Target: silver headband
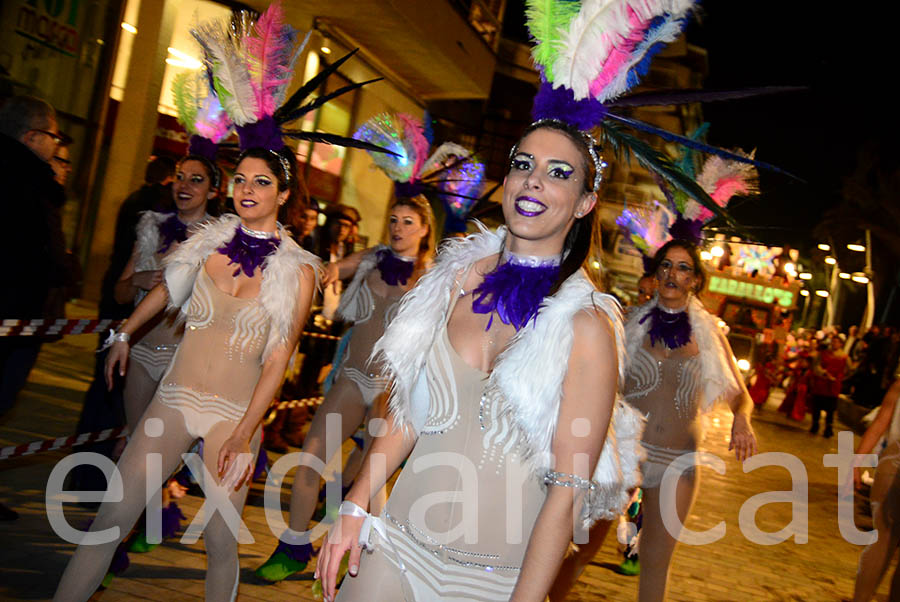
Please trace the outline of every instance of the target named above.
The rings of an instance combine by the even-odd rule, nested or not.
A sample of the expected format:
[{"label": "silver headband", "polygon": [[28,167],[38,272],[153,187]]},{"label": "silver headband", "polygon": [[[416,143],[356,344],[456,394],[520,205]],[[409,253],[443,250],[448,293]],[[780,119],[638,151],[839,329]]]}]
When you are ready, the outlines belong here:
[{"label": "silver headband", "polygon": [[[596,147],[598,146],[596,141],[591,134],[582,130],[576,128],[559,119],[544,118],[534,122],[527,127],[532,131],[544,125],[550,125],[563,126],[562,130],[567,132],[574,128],[583,138],[588,148],[588,152],[595,168],[595,172],[592,190],[594,192],[598,191],[607,164],[597,152]],[[518,141],[511,149],[509,155],[509,161],[511,162],[519,147]]]},{"label": "silver headband", "polygon": [[290,167],[287,159],[280,153],[274,150],[269,149],[269,152],[274,155],[278,159],[283,171],[286,186],[289,186],[290,182]]}]

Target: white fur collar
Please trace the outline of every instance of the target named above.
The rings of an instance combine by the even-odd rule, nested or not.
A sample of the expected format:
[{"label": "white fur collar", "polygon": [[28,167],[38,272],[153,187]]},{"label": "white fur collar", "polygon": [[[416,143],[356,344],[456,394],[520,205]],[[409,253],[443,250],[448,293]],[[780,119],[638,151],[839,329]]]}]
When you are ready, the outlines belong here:
[{"label": "white fur collar", "polygon": [[[267,257],[263,264],[263,276],[258,300],[271,321],[269,337],[262,356],[262,361],[266,360],[273,350],[289,338],[294,321],[300,290],[299,270],[304,266],[310,266],[315,270],[317,285],[321,266],[317,257],[298,246],[288,235],[284,228],[279,225],[281,243],[276,251]],[[165,258],[165,280],[169,293],[169,306],[180,308],[183,315],[186,311],[197,275],[209,256],[233,237],[240,222],[238,215],[226,214],[217,219],[198,227],[197,231]]]},{"label": "white fur collar", "polygon": [[158,252],[160,244],[159,224],[168,219],[169,215],[149,210],[142,212],[136,228],[135,271],[142,271],[157,270],[161,268],[161,262]]},{"label": "white fur collar", "polygon": [[[728,401],[740,392],[740,384],[736,380],[730,365],[731,359],[731,352],[712,315],[704,309],[699,299],[692,295],[687,309],[693,337],[697,344],[699,351],[703,388],[700,409],[705,412],[711,409],[717,401]],[[630,313],[625,328],[628,356],[632,358],[643,343],[650,328],[650,320],[639,323],[658,302],[655,297]]]},{"label": "white fur collar", "polygon": [[377,252],[388,247],[384,245],[376,245],[367,252],[360,262],[352,280],[342,294],[336,313],[345,320],[356,322],[365,318],[372,309],[366,305],[372,301],[367,295],[361,294],[365,278],[376,267],[378,259]]},{"label": "white fur collar", "polygon": [[[598,309],[605,313],[613,327],[616,338],[620,378],[625,360],[624,337],[620,308],[613,297],[598,292],[582,273],[578,272],[567,279],[556,294],[545,299],[534,322],[518,331],[505,351],[498,357],[488,383],[488,392],[500,395],[503,414],[510,418],[535,477],[542,478],[551,465],[550,450],[558,419],[559,404],[574,336],[573,319],[578,311]],[[389,404],[397,423],[418,433],[426,421],[429,405],[428,388],[423,379],[426,357],[446,319],[451,296],[463,271],[476,261],[500,251],[505,235],[505,227],[491,233],[478,224],[482,232],[445,242],[434,266],[403,299],[399,312],[373,350],[373,357],[384,357],[385,374],[394,378]],[[618,399],[606,441],[594,475],[598,490],[586,508],[585,522],[614,517],[628,501],[628,489],[637,485],[640,478],[638,468],[642,453],[639,443],[643,424],[640,414]]]}]

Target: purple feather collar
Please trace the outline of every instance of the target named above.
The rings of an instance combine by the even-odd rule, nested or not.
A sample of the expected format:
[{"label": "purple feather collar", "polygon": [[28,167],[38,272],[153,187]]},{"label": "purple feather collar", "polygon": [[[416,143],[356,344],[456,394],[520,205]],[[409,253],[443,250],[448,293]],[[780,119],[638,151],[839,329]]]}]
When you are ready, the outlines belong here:
[{"label": "purple feather collar", "polygon": [[172,213],[168,218],[158,224],[158,228],[160,239],[160,244],[158,249],[158,253],[162,254],[167,252],[173,243],[180,243],[185,241],[187,237],[187,230],[188,226],[179,219],[176,213]]},{"label": "purple feather collar", "polygon": [[377,266],[380,272],[382,278],[389,286],[406,285],[413,273],[415,266],[415,258],[409,258],[398,255],[389,248],[382,249],[377,252]]},{"label": "purple feather collar", "polygon": [[648,332],[652,346],[661,341],[668,349],[675,349],[683,346],[690,342],[692,332],[688,314],[686,308],[679,311],[674,311],[664,308],[657,304],[638,323],[643,324],[648,318],[651,320]]},{"label": "purple feather collar", "polygon": [[[517,331],[535,318],[543,300],[548,294],[559,275],[561,256],[547,257],[539,257],[519,255],[504,250],[500,265],[485,276],[484,280],[473,292],[472,308],[475,313],[496,313],[504,324],[513,325]],[[493,318],[491,314],[486,330],[490,329]]]},{"label": "purple feather collar", "polygon": [[248,277],[252,277],[258,267],[261,273],[264,268],[263,263],[268,256],[276,251],[281,241],[277,234],[273,233],[254,231],[240,224],[231,240],[223,246],[216,250],[230,259],[229,265],[238,263],[238,267],[232,275],[236,278],[242,270]]}]

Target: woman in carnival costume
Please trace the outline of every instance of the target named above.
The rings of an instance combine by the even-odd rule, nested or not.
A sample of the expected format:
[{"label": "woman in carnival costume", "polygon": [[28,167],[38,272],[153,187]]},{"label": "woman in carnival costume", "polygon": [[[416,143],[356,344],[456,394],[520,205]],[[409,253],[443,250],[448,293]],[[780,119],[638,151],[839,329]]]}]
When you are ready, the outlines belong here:
[{"label": "woman in carnival costume", "polygon": [[[226,215],[203,226],[166,258],[163,282],[150,291],[115,337],[109,360],[110,369],[126,372],[129,336],[166,307],[179,308],[186,325],[185,334],[156,393],[140,421],[117,466],[123,493],[121,502],[103,504],[91,527],[90,541],[83,541],[64,572],[54,600],[87,600],[99,584],[117,544],[125,536],[162,481],[147,490],[147,455],[160,460],[159,475],[169,475],[196,438],[205,439],[203,458],[189,467],[200,474],[205,493],[218,507],[230,505],[239,518],[246,497],[253,459],[259,447],[259,424],[281,382],[285,368],[308,312],[320,267],[317,257],[301,249],[277,222],[277,214],[287,203],[299,201],[299,184],[294,153],[282,142],[281,109],[301,110],[305,85],[280,108],[299,49],[295,51],[296,31],[282,22],[280,6],[272,5],[249,30],[236,38],[222,23],[207,24],[193,32],[203,46],[222,105],[238,129],[242,149],[234,176],[235,215]],[[206,599],[231,600],[237,595],[239,568],[235,524],[228,524],[219,511],[209,518],[204,530],[208,559]],[[120,535],[102,543],[98,532],[117,526]]]},{"label": "woman in carnival costume", "polygon": [[[639,416],[616,399],[622,341],[619,307],[611,297],[599,293],[581,270],[590,253],[595,232],[593,210],[603,167],[592,138],[561,120],[542,120],[532,124],[512,151],[502,204],[507,226],[496,232],[485,231],[448,243],[432,269],[402,301],[400,310],[372,354],[393,379],[388,425],[375,440],[358,477],[339,509],[340,518],[322,552],[317,570],[327,600],[334,598],[337,568],[345,551],[350,550],[349,574],[340,591],[340,600],[544,599],[576,525],[585,526],[600,517],[612,518],[624,507],[637,478]],[[369,497],[409,457],[379,518],[366,513]],[[374,551],[360,561],[361,547],[376,544]]]},{"label": "woman in carnival costume", "polygon": [[[749,422],[753,401],[734,362],[732,350],[714,319],[696,297],[706,281],[699,254],[702,227],[714,214],[680,191],[672,191],[660,180],[668,205],[657,207],[656,213],[646,219],[627,208],[616,221],[644,257],[647,272],[657,279],[656,292],[649,301],[629,312],[625,330],[628,350],[624,393],[627,401],[646,416],[647,422],[642,442],[648,457],[641,467],[643,479],[639,600],[664,600],[669,568],[679,531],[690,510],[700,482],[691,455],[702,440],[702,415],[718,401],[728,402],[734,414],[730,447],[740,462],[756,452],[756,440]],[[756,171],[751,165],[714,156],[706,161],[695,182],[722,208],[737,194],[746,195],[756,193]],[[590,540],[565,562],[550,599],[564,600],[581,571],[601,546],[608,526],[600,523],[591,534]],[[669,466],[681,471],[675,483],[674,499],[660,497],[663,476]],[[673,510],[679,521],[677,526],[664,526],[662,514]]]},{"label": "woman in carnival costume", "polygon": [[[218,195],[222,174],[215,162],[218,144],[232,133],[233,125],[221,106],[205,75],[183,74],[176,78],[173,89],[179,120],[190,135],[188,154],[177,163],[172,193],[176,210],[173,214],[147,211],[142,214],[136,229],[136,242],[132,256],[115,286],[114,293],[117,302],[123,304],[131,302],[136,305],[162,280],[164,259],[177,248],[196,228],[210,219],[209,208]],[[152,318],[131,338],[129,356],[130,369],[126,372],[123,396],[126,421],[130,433],[136,432],[138,422],[152,399],[183,335],[185,325],[177,317],[176,312],[162,312]],[[180,528],[180,520],[184,518],[176,503],[170,500],[171,484],[163,491],[162,508],[162,537],[172,537]],[[156,546],[147,542],[142,528],[131,543],[129,551],[145,552]],[[113,388],[112,370],[107,373],[108,387]]]},{"label": "woman in carnival costume", "polygon": [[[728,402],[734,415],[729,449],[733,449],[739,462],[756,453],[756,439],[749,421],[753,403],[747,391],[729,345],[713,317],[703,307],[696,294],[703,286],[705,278],[696,244],[691,240],[675,239],[662,246],[654,256],[655,272],[659,285],[656,297],[631,315],[625,327],[630,361],[626,371],[625,396],[627,401],[646,416],[647,422],[642,442],[648,457],[641,467],[644,510],[641,535],[641,564],[639,600],[665,600],[670,561],[682,526],[688,515],[700,483],[693,455],[702,439],[701,414],[711,409],[717,400]],[[674,497],[664,497],[660,494],[671,490],[663,486],[665,473],[671,467],[674,474]],[[678,516],[676,525],[666,524],[664,515]]]},{"label": "woman in carnival costume", "polygon": [[[877,540],[864,548],[860,554],[853,602],[868,602],[874,595],[900,545],[900,473],[900,383],[897,379],[889,389],[874,420],[864,434],[855,452],[857,458],[874,450],[881,438],[885,436],[884,445],[878,457],[877,468],[869,497],[874,525],[877,532]],[[895,569],[891,583],[889,600],[900,600],[900,570]],[[860,466],[853,467],[853,484],[856,489],[861,489]]]},{"label": "woman in carnival costume", "polygon": [[[395,183],[395,200],[389,210],[390,245],[379,245],[326,265],[323,286],[353,276],[352,281],[342,296],[337,315],[354,324],[341,346],[343,358],[336,360],[332,375],[333,382],[306,435],[303,450],[326,462],[325,425],[327,414],[336,412],[341,415],[341,443],[351,436],[365,419],[363,454],[371,444],[368,427],[371,419],[383,416],[383,407],[377,400],[388,388],[389,382],[380,375],[381,367],[368,361],[373,347],[397,312],[401,298],[430,267],[435,245],[435,223],[430,204],[422,194],[426,187],[439,186],[437,173],[446,171],[442,164],[452,149],[454,153],[453,167],[457,171],[471,160],[471,153],[452,143],[444,144],[426,161],[429,146],[421,122],[410,116],[381,114],[367,121],[354,135],[357,139],[378,143],[396,154],[372,153],[373,160]],[[255,574],[268,581],[277,581],[305,568],[313,549],[305,532],[315,507],[320,478],[319,473],[307,466],[300,466],[294,478],[291,499],[291,533],[284,534],[271,558]],[[349,462],[342,474],[342,492],[346,493],[359,467],[358,462]],[[469,179],[467,191],[477,189],[481,183]],[[456,173],[453,178],[456,185],[462,184]]]}]

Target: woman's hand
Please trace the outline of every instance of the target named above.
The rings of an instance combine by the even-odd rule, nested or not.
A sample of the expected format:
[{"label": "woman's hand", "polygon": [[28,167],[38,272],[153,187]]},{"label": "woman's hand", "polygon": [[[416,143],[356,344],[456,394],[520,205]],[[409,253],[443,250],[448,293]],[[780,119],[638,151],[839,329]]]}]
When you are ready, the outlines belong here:
[{"label": "woman's hand", "polygon": [[116,364],[119,364],[119,375],[124,377],[127,369],[129,354],[129,343],[122,341],[115,341],[112,345],[107,356],[105,366],[105,373],[108,390],[111,391],[114,385],[114,372]]},{"label": "woman's hand", "polygon": [[134,273],[132,277],[132,284],[142,290],[150,290],[162,281],[163,270],[153,270],[151,271],[143,271]]},{"label": "woman's hand", "polygon": [[330,262],[325,265],[323,270],[322,283],[323,289],[328,286],[340,280],[339,268],[336,262]]},{"label": "woman's hand", "polygon": [[734,450],[737,460],[742,462],[757,453],[757,443],[755,434],[751,426],[749,417],[742,413],[738,413],[734,415],[729,450]]},{"label": "woman's hand", "polygon": [[228,490],[237,490],[252,479],[253,456],[248,439],[234,433],[221,447],[218,456],[217,467],[220,484]]},{"label": "woman's hand", "polygon": [[359,536],[365,517],[346,515],[339,515],[319,553],[319,558],[315,572],[314,577],[321,580],[323,595],[326,602],[331,602],[335,596],[336,584],[341,561],[348,550],[350,551],[348,572],[351,577],[355,577],[358,573],[360,558],[362,549],[359,544]]}]

